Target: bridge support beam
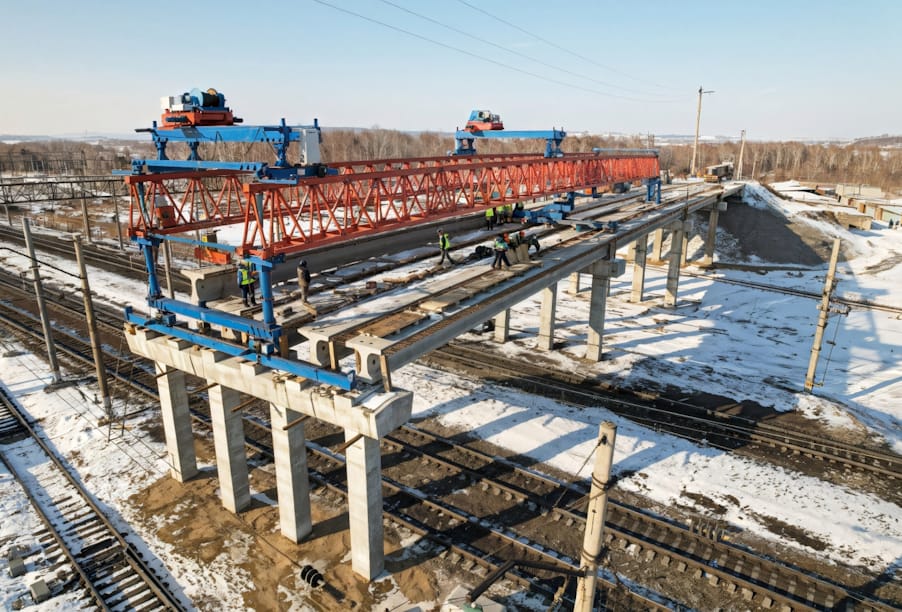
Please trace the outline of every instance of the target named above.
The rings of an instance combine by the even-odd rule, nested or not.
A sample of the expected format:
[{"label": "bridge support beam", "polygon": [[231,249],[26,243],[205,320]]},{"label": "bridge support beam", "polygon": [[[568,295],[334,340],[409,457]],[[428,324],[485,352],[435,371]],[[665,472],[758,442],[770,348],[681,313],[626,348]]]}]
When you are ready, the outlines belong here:
[{"label": "bridge support beam", "polygon": [[664,305],[670,307],[675,307],[677,303],[677,295],[682,256],[684,247],[683,245],[685,238],[685,222],[680,222],[674,223],[671,238],[671,246],[668,258],[668,269],[664,301]]},{"label": "bridge support beam", "polygon": [[345,451],[348,488],[349,518],[352,568],[356,573],[371,581],[384,570],[382,511],[381,461],[379,439],[359,435],[355,431],[345,429],[345,441],[349,442],[356,439]]},{"label": "bridge support beam", "polygon": [[270,411],[280,524],[280,533],[293,542],[298,543],[312,531],[312,521],[306,455],[304,422],[298,422],[302,417],[301,413],[270,403]]},{"label": "bridge support beam", "polygon": [[655,263],[659,263],[663,261],[663,252],[664,232],[664,228],[660,228],[655,231],[654,235],[651,260]]},{"label": "bridge support beam", "polygon": [[217,385],[208,390],[213,431],[215,452],[222,503],[225,508],[236,513],[248,507],[251,501],[243,424],[240,410],[234,410],[241,402],[241,394],[230,388]]},{"label": "bridge support beam", "polygon": [[708,228],[706,240],[704,248],[704,256],[700,265],[705,267],[709,267],[713,265],[713,258],[715,247],[716,237],[716,233],[719,217],[719,213],[726,210],[728,204],[724,201],[716,203],[710,210]]},{"label": "bridge support beam", "polygon": [[644,234],[636,239],[631,250],[633,262],[633,274],[630,298],[630,302],[635,303],[639,303],[643,302],[644,285],[646,269],[648,234]]},{"label": "bridge support beam", "polygon": [[171,476],[179,482],[185,482],[197,474],[198,470],[193,438],[190,412],[184,372],[168,368],[165,364],[157,362],[155,366],[168,459]]},{"label": "bridge support beam", "polygon": [[547,351],[553,350],[554,344],[554,336],[556,312],[557,284],[553,284],[542,290],[542,304],[540,316],[540,324],[537,344],[537,348]]},{"label": "bridge support beam", "polygon": [[580,278],[582,271],[578,271],[573,273],[569,275],[569,286],[566,292],[572,295],[577,295],[580,290]]},{"label": "bridge support beam", "polygon": [[[596,261],[592,266],[592,285],[590,301],[589,324],[586,359],[593,361],[602,361],[602,339],[604,330],[606,303],[610,288],[610,278],[622,275],[625,270],[625,261],[620,259]],[[609,250],[613,252],[613,247]]]},{"label": "bridge support beam", "polygon": [[508,342],[510,330],[510,309],[505,309],[497,314],[494,319],[494,340],[499,343],[503,343]]}]

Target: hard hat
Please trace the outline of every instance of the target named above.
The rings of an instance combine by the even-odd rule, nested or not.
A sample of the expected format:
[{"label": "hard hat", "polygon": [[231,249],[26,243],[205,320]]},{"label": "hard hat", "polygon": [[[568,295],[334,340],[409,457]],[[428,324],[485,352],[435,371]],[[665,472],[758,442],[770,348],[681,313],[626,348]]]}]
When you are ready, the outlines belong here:
[{"label": "hard hat", "polygon": [[444,232],[443,231],[442,229],[438,229],[437,232],[438,233],[440,234]]},{"label": "hard hat", "polygon": [[306,260],[302,260],[299,262],[299,266],[304,267],[308,266]]}]

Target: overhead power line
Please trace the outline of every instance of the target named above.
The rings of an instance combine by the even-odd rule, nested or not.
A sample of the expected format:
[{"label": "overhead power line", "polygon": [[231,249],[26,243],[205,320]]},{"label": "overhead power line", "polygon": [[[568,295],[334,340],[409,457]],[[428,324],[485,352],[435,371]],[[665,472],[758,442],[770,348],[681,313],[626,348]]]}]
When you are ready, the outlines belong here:
[{"label": "overhead power line", "polygon": [[602,68],[613,72],[632,80],[650,84],[660,88],[672,91],[678,91],[674,87],[667,87],[642,79],[613,67],[600,63],[593,59],[580,54],[556,43],[506,20],[490,13],[483,7],[478,7],[465,0],[457,0],[462,4],[481,14],[491,18],[519,31],[546,44],[587,62]]},{"label": "overhead power line", "polygon": [[462,49],[421,35],[399,27],[333,4],[324,0],[313,0],[317,3],[333,9],[382,26],[401,33],[491,64],[495,65],[551,83],[607,97],[643,103],[652,103],[671,102],[673,101],[651,100],[638,98],[610,93],[587,87],[582,86],[539,74]]},{"label": "overhead power line", "polygon": [[397,4],[389,0],[380,0],[385,4],[446,29],[514,55],[516,55],[559,72],[565,73],[600,85],[638,94],[657,96],[658,94],[646,91],[628,88],[617,84],[599,80],[584,74],[573,71],[567,68],[552,64],[540,59],[513,49],[508,48],[491,41],[450,25]]}]

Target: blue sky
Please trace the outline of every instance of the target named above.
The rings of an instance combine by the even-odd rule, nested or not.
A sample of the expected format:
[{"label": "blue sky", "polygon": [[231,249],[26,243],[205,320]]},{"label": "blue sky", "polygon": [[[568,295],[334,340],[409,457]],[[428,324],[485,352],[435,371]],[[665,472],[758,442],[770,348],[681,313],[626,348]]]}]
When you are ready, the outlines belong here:
[{"label": "blue sky", "polygon": [[698,86],[715,92],[703,97],[701,135],[737,135],[744,128],[751,139],[840,138],[902,133],[902,35],[902,3],[895,0],[754,1],[458,0],[301,0],[293,2],[149,2],[6,0],[0,42],[0,134],[127,134],[159,117],[159,98],[198,88],[216,87],[245,123],[311,123],[316,116],[322,125],[449,131],[464,124],[471,108],[486,108],[502,115],[507,128],[655,134],[693,134]]}]

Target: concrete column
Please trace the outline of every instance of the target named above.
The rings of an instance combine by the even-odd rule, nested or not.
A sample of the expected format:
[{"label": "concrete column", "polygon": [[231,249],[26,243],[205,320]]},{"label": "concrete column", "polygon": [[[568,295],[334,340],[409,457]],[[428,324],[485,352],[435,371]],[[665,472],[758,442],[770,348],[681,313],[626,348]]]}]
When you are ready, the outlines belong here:
[{"label": "concrete column", "polygon": [[658,262],[662,261],[663,254],[664,228],[660,228],[655,231],[653,243],[653,249],[651,258],[653,262]]},{"label": "concrete column", "polygon": [[690,221],[686,220],[683,224],[683,236],[680,257],[680,267],[685,267],[688,262],[688,245],[690,240],[692,226]]},{"label": "concrete column", "polygon": [[572,273],[569,277],[570,284],[567,292],[570,294],[575,295],[579,293],[580,289],[580,281],[581,271]]},{"label": "concrete column", "polygon": [[171,476],[180,482],[186,482],[198,473],[197,463],[192,432],[190,412],[184,372],[172,369],[167,371],[167,366],[157,362],[155,366],[163,425]]},{"label": "concrete column", "polygon": [[270,410],[280,523],[280,530],[283,536],[296,543],[300,541],[312,531],[312,524],[305,442],[305,427],[303,422],[295,422],[301,417],[302,413],[270,403]]},{"label": "concrete column", "polygon": [[[384,561],[382,511],[381,458],[378,439],[362,436],[345,450],[348,490],[349,516],[352,568],[355,572],[368,580],[372,580],[384,570]],[[357,436],[357,432],[345,429],[345,440],[349,441]]]},{"label": "concrete column", "polygon": [[621,275],[625,269],[625,260],[601,260],[594,263],[592,267],[592,282],[590,302],[589,325],[586,359],[594,361],[602,361],[602,339],[604,328],[606,308],[606,301],[610,291],[610,284],[611,278]]},{"label": "concrete column", "polygon": [[664,301],[664,306],[675,307],[677,302],[677,296],[683,246],[685,233],[683,224],[680,222],[672,232],[672,242],[670,252],[668,258],[668,269]]},{"label": "concrete column", "polygon": [[637,239],[633,246],[633,275],[630,299],[631,303],[641,303],[643,300],[644,284],[646,268],[648,233]]},{"label": "concrete column", "polygon": [[510,309],[506,309],[497,315],[496,314],[494,321],[495,325],[494,334],[494,339],[496,342],[503,343],[507,342],[509,338],[510,326]]},{"label": "concrete column", "polygon": [[586,359],[593,361],[602,361],[602,339],[604,328],[607,298],[610,288],[610,276],[605,274],[598,274],[593,271],[592,278],[587,346]]},{"label": "concrete column", "polygon": [[537,348],[548,351],[553,350],[554,344],[554,335],[556,312],[556,302],[557,284],[555,283],[542,290],[542,307],[540,315],[540,325],[537,344]]},{"label": "concrete column", "polygon": [[251,500],[250,496],[248,471],[242,420],[240,411],[232,411],[240,402],[240,393],[232,389],[217,385],[208,390],[214,439],[214,443],[222,503],[225,508],[236,513],[247,507]]},{"label": "concrete column", "polygon": [[713,265],[713,257],[716,239],[716,233],[719,217],[720,208],[719,203],[711,208],[709,217],[708,230],[704,250],[704,256],[701,263],[702,266],[709,266]]}]

